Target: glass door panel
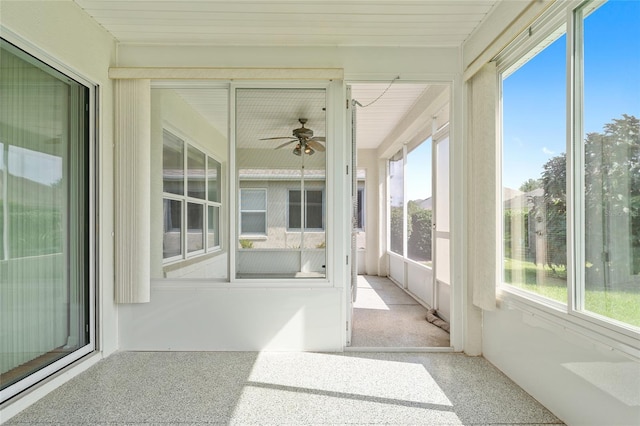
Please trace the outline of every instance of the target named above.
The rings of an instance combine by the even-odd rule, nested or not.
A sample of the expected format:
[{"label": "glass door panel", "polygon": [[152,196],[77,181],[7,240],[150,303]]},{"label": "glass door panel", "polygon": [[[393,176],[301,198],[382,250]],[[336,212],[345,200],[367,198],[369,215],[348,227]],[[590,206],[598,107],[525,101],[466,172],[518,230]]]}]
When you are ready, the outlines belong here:
[{"label": "glass door panel", "polygon": [[89,217],[89,89],[35,59],[7,42],[0,39],[0,178],[0,298],[2,305],[0,312],[0,377],[1,389],[0,402],[25,388],[25,379],[90,344],[89,291],[90,274]]}]

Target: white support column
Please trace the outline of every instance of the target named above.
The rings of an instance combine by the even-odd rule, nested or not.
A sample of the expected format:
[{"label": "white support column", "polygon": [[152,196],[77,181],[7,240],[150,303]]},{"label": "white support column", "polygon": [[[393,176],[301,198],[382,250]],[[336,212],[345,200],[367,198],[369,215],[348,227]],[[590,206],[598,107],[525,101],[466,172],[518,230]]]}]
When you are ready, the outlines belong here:
[{"label": "white support column", "polygon": [[116,90],[115,111],[115,302],[120,303],[142,303],[150,301],[150,80],[116,80],[115,85]]}]

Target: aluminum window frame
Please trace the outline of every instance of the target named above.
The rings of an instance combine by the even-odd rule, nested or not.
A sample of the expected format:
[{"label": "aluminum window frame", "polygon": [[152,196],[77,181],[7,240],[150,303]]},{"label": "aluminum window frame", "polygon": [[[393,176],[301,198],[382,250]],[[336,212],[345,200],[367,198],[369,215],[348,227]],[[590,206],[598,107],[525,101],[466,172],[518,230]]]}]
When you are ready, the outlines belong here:
[{"label": "aluminum window frame", "polygon": [[[243,187],[239,188],[238,197],[239,202],[238,205],[238,228],[239,239],[263,238],[268,236],[268,189],[259,187]],[[242,230],[242,213],[264,213],[264,233],[244,233]],[[242,210],[242,192],[248,190],[264,192],[264,209],[260,210]]]},{"label": "aluminum window frame", "polygon": [[99,151],[100,136],[99,118],[101,114],[99,107],[100,103],[101,87],[97,82],[78,72],[63,61],[47,53],[39,47],[0,24],[1,40],[22,51],[27,55],[51,69],[55,75],[60,74],[76,82],[88,90],[87,133],[87,162],[86,166],[87,190],[87,215],[86,219],[87,257],[87,281],[85,289],[87,293],[87,310],[88,343],[65,356],[46,366],[33,372],[29,375],[4,389],[0,390],[0,404],[5,402],[59,372],[84,357],[100,350],[98,330],[97,294],[99,249],[101,242],[98,236],[99,212],[101,196],[100,191],[99,166],[100,162]]},{"label": "aluminum window frame", "polygon": [[[565,24],[566,32],[566,97],[567,213],[567,300],[565,305],[533,293],[518,289],[503,283],[501,276],[497,284],[499,301],[539,316],[595,341],[605,343],[609,348],[640,360],[640,333],[631,325],[626,326],[615,320],[588,314],[575,308],[582,303],[584,296],[584,272],[580,266],[584,260],[584,190],[584,155],[582,151],[583,107],[582,52],[583,40],[581,32],[582,18],[577,11],[588,7],[588,14],[606,1],[603,0],[557,2],[495,57],[499,81],[499,128],[502,129],[502,83],[504,73],[512,72],[541,50],[536,50],[545,39],[553,36],[554,29]],[[502,132],[499,138],[500,161],[499,166],[502,172]],[[499,244],[499,255],[502,260],[503,244]],[[499,238],[503,240],[505,230],[501,229]],[[502,187],[500,172],[498,185]]]},{"label": "aluminum window frame", "polygon": [[[298,228],[290,227],[290,200],[291,192],[294,191],[302,192],[300,188],[287,188],[286,222],[286,231],[294,233],[303,231],[306,232],[325,232],[326,214],[326,209],[325,188],[313,186],[305,186],[304,190],[305,196],[301,198],[300,203],[305,205],[301,208],[305,214],[301,219],[301,227]],[[307,227],[307,218],[308,214],[307,205],[307,192],[311,191],[321,192],[322,200],[322,215],[321,220],[322,224],[322,228],[311,228]],[[302,222],[304,222],[304,226],[302,226]]]}]

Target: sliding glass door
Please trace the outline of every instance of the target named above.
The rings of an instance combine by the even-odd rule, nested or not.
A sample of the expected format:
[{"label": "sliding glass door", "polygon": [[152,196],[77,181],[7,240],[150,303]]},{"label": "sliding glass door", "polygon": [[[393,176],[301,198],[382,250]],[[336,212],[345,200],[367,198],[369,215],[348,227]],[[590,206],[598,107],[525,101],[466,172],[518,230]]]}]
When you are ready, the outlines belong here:
[{"label": "sliding glass door", "polygon": [[46,375],[93,349],[92,335],[90,278],[92,274],[90,240],[90,89],[36,59],[7,42],[0,40],[0,382],[0,402],[11,397]]}]

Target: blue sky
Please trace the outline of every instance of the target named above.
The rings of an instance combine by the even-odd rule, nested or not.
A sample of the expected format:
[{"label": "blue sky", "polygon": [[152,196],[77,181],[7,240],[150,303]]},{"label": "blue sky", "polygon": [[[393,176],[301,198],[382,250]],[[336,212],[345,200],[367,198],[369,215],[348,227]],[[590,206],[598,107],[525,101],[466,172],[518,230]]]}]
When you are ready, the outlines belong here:
[{"label": "blue sky", "polygon": [[407,194],[406,200],[425,199],[431,197],[432,189],[431,187],[432,183],[431,167],[432,161],[432,149],[431,138],[424,142],[408,154],[407,164],[405,169],[407,184],[406,188]]},{"label": "blue sky", "polygon": [[[503,129],[504,135],[503,158],[503,186],[517,188],[529,178],[539,178],[543,164],[551,158],[566,151],[566,36],[563,36],[503,81]],[[626,114],[640,117],[640,0],[613,0],[600,7],[585,20],[585,109],[584,116],[586,132],[600,132],[605,124]]]}]

